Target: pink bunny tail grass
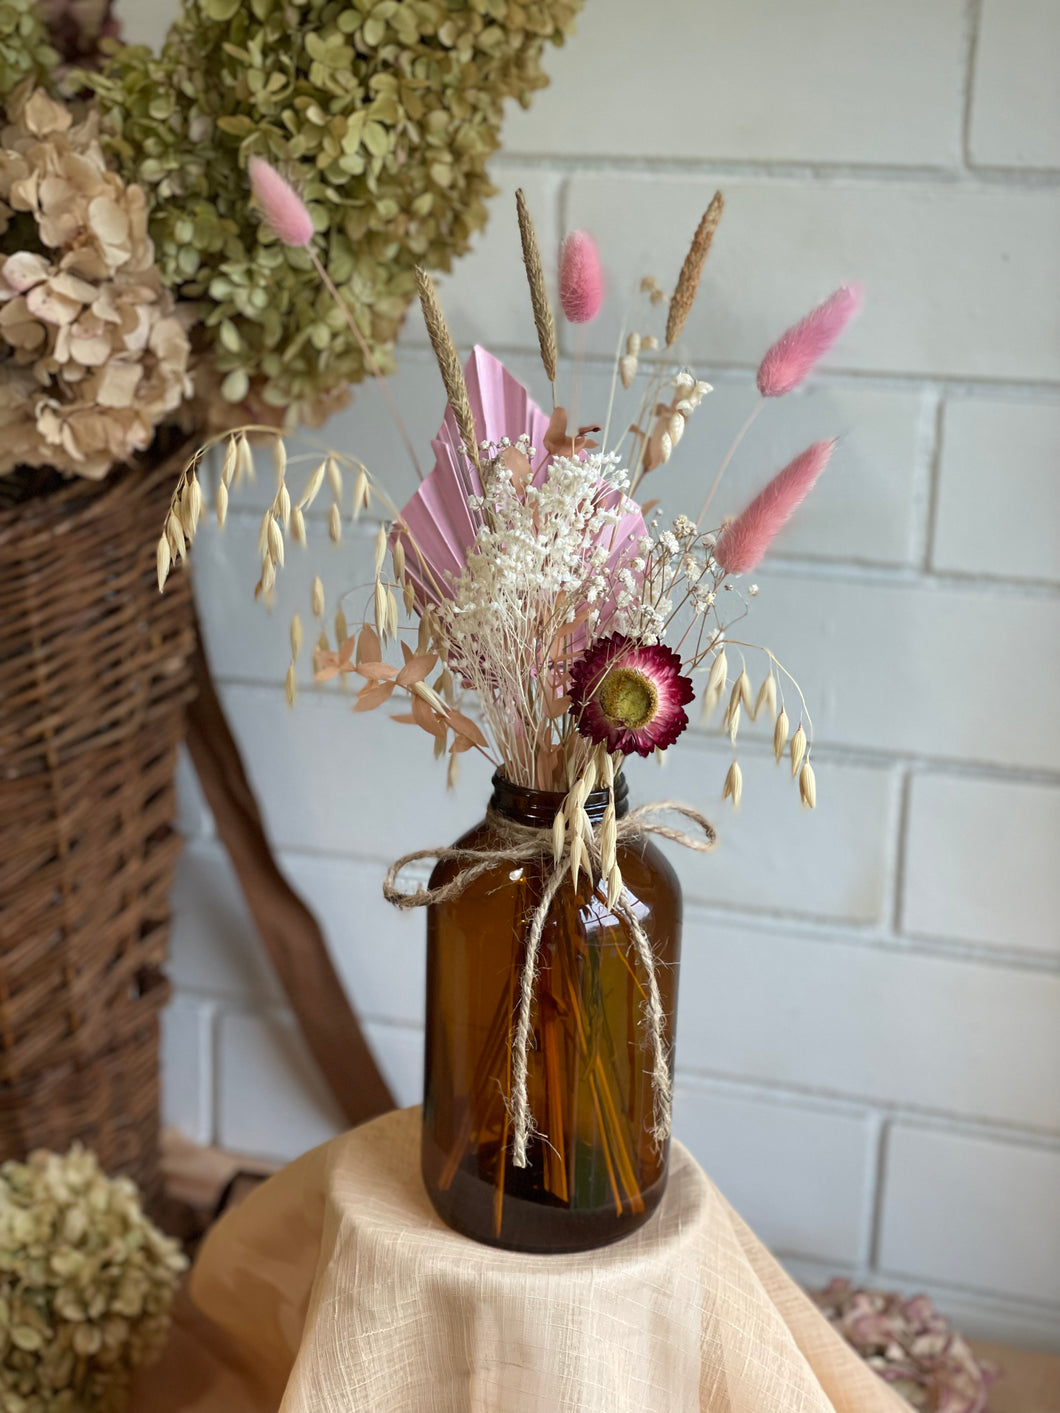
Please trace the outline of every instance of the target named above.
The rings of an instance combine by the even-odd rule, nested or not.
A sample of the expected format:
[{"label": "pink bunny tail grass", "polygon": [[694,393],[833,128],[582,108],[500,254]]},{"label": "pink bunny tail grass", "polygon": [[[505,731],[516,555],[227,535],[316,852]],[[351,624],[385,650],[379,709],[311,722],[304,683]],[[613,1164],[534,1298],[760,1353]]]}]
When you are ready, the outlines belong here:
[{"label": "pink bunny tail grass", "polygon": [[285,245],[293,247],[309,246],[314,234],[314,227],[309,211],[292,186],[266,161],[259,157],[252,157],[248,164],[248,172],[253,193],[262,208],[265,219],[276,235]]},{"label": "pink bunny tail grass", "polygon": [[861,283],[840,286],[830,297],[782,335],[767,352],[760,365],[757,376],[757,385],[763,397],[780,396],[789,392],[803,382],[814,366],[830,349],[860,306],[862,297]]},{"label": "pink bunny tail grass", "polygon": [[561,306],[568,321],[579,324],[591,321],[599,311],[603,298],[603,281],[597,248],[592,236],[587,231],[575,230],[566,237],[561,251],[559,284]]},{"label": "pink bunny tail grass", "polygon": [[737,517],[725,526],[714,549],[714,558],[728,574],[743,574],[752,571],[761,561],[774,538],[806,496],[827,464],[836,443],[833,439],[815,443],[797,457],[768,484]]}]

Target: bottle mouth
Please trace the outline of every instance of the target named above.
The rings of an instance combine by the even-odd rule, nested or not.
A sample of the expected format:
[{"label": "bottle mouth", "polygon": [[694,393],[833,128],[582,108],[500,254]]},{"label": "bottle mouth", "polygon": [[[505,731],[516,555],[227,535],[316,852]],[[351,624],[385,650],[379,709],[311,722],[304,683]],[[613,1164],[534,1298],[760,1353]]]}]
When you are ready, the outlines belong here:
[{"label": "bottle mouth", "polygon": [[[539,790],[529,787],[511,784],[499,769],[492,778],[493,792],[489,806],[499,814],[524,824],[550,827],[565,798],[565,792]],[[585,809],[591,823],[596,824],[603,819],[611,793],[606,787],[590,792],[585,803]],[[616,817],[621,818],[628,811],[628,789],[624,774],[619,773],[614,783],[614,798]]]}]

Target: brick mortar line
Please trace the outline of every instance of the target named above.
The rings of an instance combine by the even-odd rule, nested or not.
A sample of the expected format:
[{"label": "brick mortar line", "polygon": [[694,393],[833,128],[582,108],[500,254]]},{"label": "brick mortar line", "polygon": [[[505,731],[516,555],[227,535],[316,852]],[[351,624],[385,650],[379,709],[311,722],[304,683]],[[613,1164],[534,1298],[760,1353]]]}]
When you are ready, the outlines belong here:
[{"label": "brick mortar line", "polygon": [[[798,1106],[824,1113],[902,1123],[911,1128],[1060,1155],[1060,1130],[972,1115],[906,1101],[888,1100],[824,1086],[764,1079],[705,1066],[686,1066],[678,1064],[674,1086],[690,1094],[717,1092],[776,1106],[778,1099],[794,1099]],[[196,988],[178,987],[173,994],[213,1008],[215,1039],[214,1071],[219,1071],[219,1028],[225,1016],[298,1025],[292,1011],[280,1001],[250,1001]],[[384,1027],[397,1033],[422,1035],[422,1023],[365,1011],[362,1019],[366,1024]]]},{"label": "brick mortar line", "polygon": [[974,106],[976,70],[982,19],[982,0],[966,0],[964,20],[965,28],[965,62],[959,132],[961,160],[965,169],[974,170],[971,152],[971,134]]},{"label": "brick mortar line", "polygon": [[863,1217],[864,1224],[862,1264],[866,1270],[873,1270],[877,1266],[881,1241],[887,1183],[887,1170],[891,1125],[889,1118],[881,1113],[876,1116],[875,1145],[871,1157],[870,1180],[871,1196]]},{"label": "brick mortar line", "polygon": [[[685,900],[685,913],[690,925],[705,927],[742,925],[752,934],[766,934],[792,943],[801,942],[865,949],[903,957],[923,958],[992,967],[1011,972],[1030,972],[1044,977],[1060,974],[1060,956],[993,943],[906,931],[884,922],[860,923],[792,908],[755,908],[745,904],[709,902],[690,894]],[[311,846],[287,844],[276,849],[281,861],[304,859],[384,871],[393,859],[351,851],[317,849]],[[185,837],[185,852],[194,859],[214,860],[225,852],[217,836],[197,835]],[[409,871],[409,878],[425,882],[430,870],[426,865]]]},{"label": "brick mortar line", "polygon": [[[1053,401],[1060,392],[1060,380],[1024,377],[981,376],[931,372],[915,369],[897,371],[880,369],[832,366],[815,370],[809,390],[821,386],[866,386],[883,391],[937,390],[944,396],[990,397],[996,394],[1002,397],[1015,393],[1017,400],[1039,398]],[[686,360],[714,378],[753,377],[759,364],[734,361],[713,363],[707,358],[692,351]],[[567,346],[560,349],[560,365],[569,365],[580,359],[590,371],[610,370],[613,365],[613,355],[588,350],[584,355],[575,355]],[[498,358],[537,358],[538,350],[534,343],[491,341],[489,350]],[[417,362],[429,363],[422,355],[429,352],[426,343],[413,342],[404,346],[404,354],[418,354]]]},{"label": "brick mortar line", "polygon": [[890,934],[896,938],[903,936],[902,920],[906,888],[907,854],[910,832],[910,820],[912,804],[912,784],[913,772],[907,768],[902,772],[898,787],[894,822],[895,830],[894,836],[893,887],[890,898]]},{"label": "brick mortar line", "polygon": [[[774,574],[786,574],[801,578],[839,579],[884,587],[923,588],[930,592],[953,591],[996,597],[1000,595],[1026,598],[1029,602],[1060,599],[1060,579],[1019,578],[980,571],[937,570],[913,563],[904,564],[817,554],[789,554],[773,556],[759,571],[762,579]],[[374,518],[369,512],[356,522],[344,517],[342,538],[367,543],[374,538],[382,521]],[[262,507],[232,506],[225,521],[258,528],[265,511]],[[328,512],[313,507],[306,518],[308,524],[323,525]],[[302,547],[291,545],[292,556]],[[214,523],[209,529],[222,534]],[[331,555],[333,547],[321,544]],[[282,582],[282,569],[277,582]]]},{"label": "brick mortar line", "polygon": [[722,158],[696,157],[682,159],[673,157],[542,153],[538,154],[504,152],[493,159],[494,175],[517,176],[520,171],[548,174],[564,180],[623,176],[656,178],[661,186],[677,181],[726,177],[735,180],[824,184],[890,187],[902,183],[912,186],[936,185],[940,188],[993,194],[1015,188],[1053,193],[1060,187],[1060,169],[996,165],[977,165],[956,160],[938,165]]},{"label": "brick mortar line", "polygon": [[[812,381],[799,398],[819,387],[857,387],[869,384],[881,391],[931,391],[947,397],[1000,394],[1015,395],[1015,400],[1054,400],[1060,393],[1060,381],[996,377],[967,377],[911,371],[893,372],[825,366],[814,370]],[[582,362],[589,371],[610,372],[614,361],[611,355],[593,352],[577,355],[565,351],[560,354],[560,366]],[[729,362],[712,365],[709,371],[712,378],[732,381],[754,377],[758,364]],[[404,360],[434,371],[437,366],[427,343],[412,342],[398,346],[398,354]],[[539,354],[536,343],[491,345],[496,354],[537,360]],[[355,401],[334,415],[341,418],[355,405]],[[363,384],[364,392],[372,392],[371,384]],[[444,288],[443,277],[438,280],[440,289]]]},{"label": "brick mortar line", "polygon": [[[838,1275],[845,1275],[858,1283],[892,1288],[913,1283],[916,1290],[927,1287],[968,1305],[978,1307],[978,1313],[988,1315],[994,1312],[1015,1320],[1055,1318],[1060,1309],[1060,1302],[1036,1301],[1029,1297],[1016,1297],[1002,1291],[984,1287],[969,1286],[935,1277],[909,1273],[883,1267],[868,1267],[861,1263],[841,1260],[833,1261],[818,1254],[808,1254],[778,1245],[770,1249],[781,1264],[794,1263],[823,1268]],[[1055,1333],[1055,1327],[1050,1326],[1050,1333]]]},{"label": "brick mortar line", "polygon": [[[996,780],[1000,783],[1060,785],[1060,770],[1045,766],[1026,766],[904,751],[876,749],[864,744],[851,745],[818,737],[814,744],[814,751],[837,764],[883,770],[906,766],[958,778]],[[238,688],[259,694],[283,697],[283,681],[221,673],[214,678],[218,686]],[[697,746],[702,754],[716,754],[710,748],[715,742],[719,753],[727,749],[721,736],[712,736],[693,724],[687,744]],[[741,750],[760,758],[771,757],[772,751],[766,739],[742,739]],[[337,695],[323,690],[306,689],[306,700],[325,703],[332,694],[342,704]]]},{"label": "brick mortar line", "polygon": [[944,451],[944,431],[946,400],[940,396],[935,401],[932,410],[929,453],[926,463],[926,503],[924,507],[923,532],[920,566],[925,576],[935,573],[933,562],[938,526],[942,462]]},{"label": "brick mortar line", "polygon": [[[735,1090],[757,1091],[767,1103],[779,1096],[789,1096],[811,1101],[806,1107],[817,1106],[849,1114],[853,1110],[925,1131],[1000,1143],[1010,1147],[1021,1147],[1060,1156],[1060,1129],[969,1115],[907,1101],[892,1101],[824,1086],[803,1085],[792,1082],[762,1080],[705,1067],[683,1067],[678,1063],[675,1079],[675,1089],[695,1090],[686,1081],[697,1078],[733,1086]],[[678,1053],[680,1049],[680,1036],[678,1032]]]}]

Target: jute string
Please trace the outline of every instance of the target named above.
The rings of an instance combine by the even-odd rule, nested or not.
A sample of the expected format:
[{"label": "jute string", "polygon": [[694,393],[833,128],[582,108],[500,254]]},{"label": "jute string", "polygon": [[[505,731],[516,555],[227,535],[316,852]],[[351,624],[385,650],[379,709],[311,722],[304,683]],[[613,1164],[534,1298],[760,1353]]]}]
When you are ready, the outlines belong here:
[{"label": "jute string", "polygon": [[[388,869],[383,886],[385,899],[402,910],[444,903],[459,897],[473,882],[496,868],[546,859],[552,865],[541,898],[532,915],[519,982],[519,1001],[514,1033],[511,1108],[513,1136],[513,1165],[527,1167],[527,1144],[534,1129],[527,1088],[532,1006],[541,940],[551,906],[570,869],[569,841],[558,861],[554,858],[551,828],[527,827],[490,810],[486,820],[501,842],[488,849],[450,848],[421,849],[403,856]],[[645,1020],[652,1052],[653,1136],[659,1144],[670,1138],[673,1085],[665,1036],[665,1015],[657,979],[653,949],[624,892],[614,910],[625,922],[647,982]],[[717,843],[714,828],[700,812],[673,801],[663,801],[635,808],[616,823],[617,843],[653,834],[697,852],[709,852]],[[464,864],[446,884],[407,891],[399,886],[398,878],[407,867],[426,859]],[[601,881],[601,859],[598,832],[594,830],[591,843],[587,842],[594,885]],[[660,821],[660,815],[678,814],[697,826],[702,838]]]}]

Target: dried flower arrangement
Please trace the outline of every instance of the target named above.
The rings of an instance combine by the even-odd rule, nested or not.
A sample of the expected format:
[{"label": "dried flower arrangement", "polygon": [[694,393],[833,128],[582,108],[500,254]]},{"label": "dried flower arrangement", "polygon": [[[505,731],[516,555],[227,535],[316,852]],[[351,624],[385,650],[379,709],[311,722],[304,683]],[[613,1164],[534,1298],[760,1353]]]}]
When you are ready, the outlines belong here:
[{"label": "dried flower arrangement", "polygon": [[40,1150],[23,1163],[7,1162],[0,1169],[0,1405],[11,1413],[118,1413],[125,1407],[131,1372],[160,1355],[168,1333],[170,1308],[186,1261],[177,1242],[163,1235],[143,1214],[135,1186],[128,1179],[107,1179],[93,1154],[75,1146],[65,1157]]},{"label": "dried flower arrangement", "polygon": [[854,1288],[848,1280],[836,1278],[824,1289],[810,1294],[827,1319],[880,1377],[893,1385],[897,1392],[922,1413],[986,1413],[989,1388],[999,1372],[993,1366],[979,1362],[968,1344],[935,1309],[926,1295],[905,1298],[897,1293]]},{"label": "dried flower arrangement", "polygon": [[[305,511],[329,483],[331,539],[341,538],[350,475],[354,518],[376,504],[383,508],[367,609],[349,624],[343,599],[336,620],[334,646],[322,630],[314,653],[317,681],[357,674],[363,680],[354,711],[377,709],[401,692],[409,708],[394,719],[421,727],[432,739],[437,757],[448,753],[451,782],[461,753],[477,749],[514,785],[564,793],[551,833],[554,876],[535,917],[522,977],[514,1045],[514,1146],[519,1167],[530,1125],[524,1083],[537,938],[562,876],[590,875],[608,908],[624,916],[648,977],[646,1009],[656,1042],[657,1135],[669,1132],[669,1093],[650,946],[623,900],[614,796],[598,830],[591,826],[584,805],[595,786],[611,787],[626,758],[666,751],[686,729],[698,674],[705,717],[727,697],[723,726],[734,745],[742,718],[769,718],[777,762],[787,753],[805,807],[816,805],[809,713],[795,681],[767,649],[763,679],[755,693],[743,653],[753,646],[734,638],[722,610],[731,594],[744,613],[756,587],[741,591],[733,581],[757,567],[775,535],[814,485],[833,452],[834,442],[819,442],[802,453],[735,517],[713,525],[706,519],[729,452],[695,521],[681,513],[664,529],[660,515],[637,501],[645,477],[666,463],[711,386],[680,365],[671,351],[680,339],[723,208],[721,193],[710,202],[669,299],[650,278],[641,285],[652,307],[667,306],[663,336],[631,332],[613,370],[612,389],[632,387],[643,364],[648,372],[639,409],[627,431],[609,447],[609,429],[598,424],[568,428],[566,410],[554,401],[558,364],[555,324],[534,226],[520,192],[517,211],[533,317],[554,406],[547,416],[502,365],[478,347],[462,368],[429,274],[417,270],[421,305],[448,399],[432,470],[400,512],[364,465],[340,450],[328,451],[295,498],[287,486],[287,454],[282,436],[273,440],[279,489],[260,526],[258,595],[271,602],[288,537],[306,543]],[[859,303],[859,289],[845,286],[768,349],[758,375],[763,399],[796,388],[835,340]],[[560,269],[561,305],[573,323],[595,316],[603,296],[599,262],[592,238],[580,231],[565,242]],[[202,497],[197,473],[205,446],[181,475],[158,546],[159,587],[195,532]],[[257,200],[273,230],[301,241],[310,228],[298,193],[259,169],[254,183]],[[249,427],[228,437],[218,492],[218,520],[224,523],[230,491],[250,466]],[[436,851],[420,851],[397,864],[388,877],[387,896],[402,907],[432,901],[429,893],[404,894],[395,881],[402,866]],[[298,614],[291,623],[290,700],[303,632]],[[722,793],[739,805],[743,778],[734,758]],[[324,618],[323,588],[316,579],[311,604],[314,619]],[[391,642],[401,649],[397,662],[382,655]],[[696,848],[689,837],[672,830],[666,836]],[[643,817],[635,822],[645,833],[660,828]]]}]

